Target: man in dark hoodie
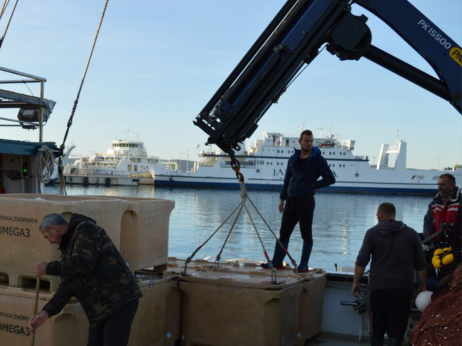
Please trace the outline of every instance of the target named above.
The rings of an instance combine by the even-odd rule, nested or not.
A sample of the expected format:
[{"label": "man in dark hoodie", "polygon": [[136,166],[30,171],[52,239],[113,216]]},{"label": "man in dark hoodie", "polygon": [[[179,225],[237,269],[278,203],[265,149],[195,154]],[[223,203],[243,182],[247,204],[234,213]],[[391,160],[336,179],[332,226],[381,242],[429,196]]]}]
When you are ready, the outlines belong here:
[{"label": "man in dark hoodie", "polygon": [[377,210],[378,224],[366,232],[356,263],[352,292],[356,297],[360,291],[359,282],[372,256],[369,278],[369,308],[371,331],[371,346],[383,345],[384,333],[388,333],[388,346],[401,346],[406,330],[414,291],[415,271],[417,271],[420,283],[420,291],[426,291],[426,266],[424,254],[420,238],[415,230],[407,226],[403,222],[395,220],[396,209],[392,203],[382,203]]},{"label": "man in dark hoodie", "polygon": [[[313,135],[310,130],[306,130],[301,133],[299,141],[301,148],[300,150],[295,149],[295,153],[289,159],[285,175],[283,189],[280,195],[279,211],[283,213],[280,231],[279,241],[276,242],[274,255],[271,261],[272,265],[278,269],[282,268],[291,235],[297,223],[299,223],[303,242],[301,259],[297,269],[299,273],[308,272],[308,264],[313,245],[312,230],[313,215],[315,207],[315,202],[314,195],[316,190],[331,185],[335,183],[335,178],[326,161],[322,156],[318,147],[313,147]],[[269,262],[261,266],[268,269]],[[318,180],[319,176],[323,179]]]},{"label": "man in dark hoodie", "polygon": [[61,251],[62,261],[42,262],[37,263],[35,269],[36,276],[47,275],[61,276],[62,281],[56,293],[40,312],[29,321],[30,330],[35,330],[43,324],[51,317],[59,313],[73,296],[81,303],[90,323],[88,346],[104,345],[119,346],[127,346],[131,327],[142,293],[126,263],[103,228],[99,227],[93,219],[79,214],[73,214],[69,223],[59,214],[49,214],[44,217],[41,223],[40,232],[51,244],[58,244]]}]

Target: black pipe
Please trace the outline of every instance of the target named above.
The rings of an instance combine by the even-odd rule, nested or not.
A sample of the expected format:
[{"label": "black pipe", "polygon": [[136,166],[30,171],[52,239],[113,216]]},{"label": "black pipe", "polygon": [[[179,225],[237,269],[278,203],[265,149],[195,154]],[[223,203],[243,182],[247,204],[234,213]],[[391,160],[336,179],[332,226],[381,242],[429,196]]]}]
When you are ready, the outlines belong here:
[{"label": "black pipe", "polygon": [[452,103],[453,100],[447,87],[443,82],[412,66],[388,53],[372,45],[371,45],[364,55],[364,57],[383,67],[416,84],[442,98]]}]

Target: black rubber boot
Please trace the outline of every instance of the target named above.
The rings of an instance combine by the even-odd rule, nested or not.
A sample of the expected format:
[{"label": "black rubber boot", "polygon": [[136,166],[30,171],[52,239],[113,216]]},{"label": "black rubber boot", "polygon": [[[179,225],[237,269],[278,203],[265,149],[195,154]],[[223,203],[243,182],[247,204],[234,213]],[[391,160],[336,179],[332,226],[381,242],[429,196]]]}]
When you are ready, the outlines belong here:
[{"label": "black rubber boot", "polygon": [[383,337],[381,338],[375,337],[371,337],[371,346],[383,346],[383,341],[384,341]]},{"label": "black rubber boot", "polygon": [[301,259],[298,268],[298,272],[301,273],[308,272],[308,264],[310,256],[312,251],[313,243],[310,243],[310,244],[305,241],[304,240],[303,245]]},{"label": "black rubber boot", "polygon": [[[276,242],[274,254],[272,259],[271,262],[276,269],[283,269],[283,261],[285,257],[286,254],[284,250],[279,244],[279,242]],[[265,268],[265,269],[269,268],[268,263],[263,263],[265,264],[261,264],[261,267]],[[287,249],[288,247],[288,243],[282,242],[281,240],[282,245]]]}]

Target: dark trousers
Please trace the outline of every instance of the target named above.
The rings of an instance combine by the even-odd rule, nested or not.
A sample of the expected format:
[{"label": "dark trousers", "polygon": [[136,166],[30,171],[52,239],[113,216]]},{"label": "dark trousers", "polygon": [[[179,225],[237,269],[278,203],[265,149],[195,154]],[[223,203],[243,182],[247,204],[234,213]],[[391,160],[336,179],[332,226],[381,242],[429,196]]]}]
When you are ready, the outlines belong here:
[{"label": "dark trousers", "polygon": [[408,325],[408,321],[413,295],[413,289],[371,289],[369,292],[369,314],[372,337],[382,338],[386,332],[389,338],[401,340],[403,339]]},{"label": "dark trousers", "polygon": [[96,327],[89,329],[88,346],[126,346],[129,340],[131,327],[133,320],[139,304],[139,299],[130,302],[123,307],[114,314],[106,318]]},{"label": "dark trousers", "polygon": [[280,232],[280,240],[285,243],[288,243],[291,235],[297,223],[300,224],[301,235],[304,241],[312,246],[313,242],[312,235],[312,229],[313,215],[315,207],[315,200],[313,195],[309,196],[293,196],[287,198],[283,213]]}]

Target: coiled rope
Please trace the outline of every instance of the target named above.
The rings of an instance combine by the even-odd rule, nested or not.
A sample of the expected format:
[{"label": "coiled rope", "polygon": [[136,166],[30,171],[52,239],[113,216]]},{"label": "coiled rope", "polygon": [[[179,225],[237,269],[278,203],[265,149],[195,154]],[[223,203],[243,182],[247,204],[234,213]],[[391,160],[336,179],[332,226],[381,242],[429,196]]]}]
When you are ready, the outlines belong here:
[{"label": "coiled rope", "polygon": [[45,184],[49,183],[52,175],[54,171],[54,165],[55,163],[53,157],[53,153],[51,149],[44,145],[38,150],[36,159],[35,164],[32,169],[35,176],[39,177],[40,181]]},{"label": "coiled rope", "polygon": [[58,169],[60,185],[60,191],[62,195],[66,195],[65,184],[65,180],[63,174],[63,167],[62,160],[65,147],[65,143],[71,126],[72,126],[73,120],[77,107],[79,99],[88,70],[99,34],[103,21],[109,0],[106,0],[104,7],[97,30],[95,36],[90,53],[77,95],[76,99],[75,99],[71,114],[67,124],[67,127],[63,141],[60,147],[60,154],[58,158]]}]

